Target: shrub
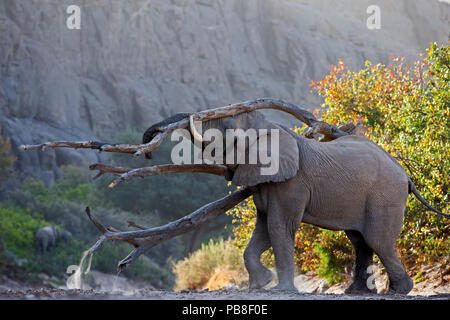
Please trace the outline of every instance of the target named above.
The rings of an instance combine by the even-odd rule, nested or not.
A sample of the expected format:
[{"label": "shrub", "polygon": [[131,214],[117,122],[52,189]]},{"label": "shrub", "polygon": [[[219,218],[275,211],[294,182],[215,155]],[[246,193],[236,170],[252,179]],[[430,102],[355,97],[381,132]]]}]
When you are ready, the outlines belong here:
[{"label": "shrub", "polygon": [[[246,280],[244,274],[246,274],[241,253],[232,245],[230,241],[224,241],[221,239],[215,241],[212,239],[206,244],[202,244],[201,248],[193,253],[188,257],[180,261],[173,265],[173,272],[176,277],[176,281],[175,290],[192,289],[203,289],[208,283],[211,277],[217,275],[218,269],[227,270],[229,280],[237,285],[241,285]],[[232,271],[238,271],[236,274]],[[232,275],[230,280],[230,274]]]},{"label": "shrub", "polygon": [[344,275],[345,273],[345,267],[353,261],[352,256],[352,246],[346,238],[344,232],[335,232],[328,230],[323,230],[319,235],[318,239],[315,243],[313,250],[319,257],[320,261],[317,271],[318,275],[326,280],[330,286],[345,279]]},{"label": "shrub", "polygon": [[[425,198],[434,206],[444,212],[449,212],[449,198],[448,193],[450,182],[450,152],[448,147],[450,135],[450,47],[433,44],[422,58],[412,66],[405,65],[403,58],[392,58],[394,63],[389,65],[365,63],[365,68],[358,72],[351,72],[341,60],[337,66],[333,66],[330,74],[320,81],[311,83],[313,87],[325,100],[326,111],[322,113],[322,119],[334,124],[361,121],[367,128],[367,136],[399,160]],[[399,243],[402,252],[414,257],[411,262],[431,262],[439,259],[448,254],[450,248],[449,231],[450,221],[430,212],[414,197],[410,197]]]},{"label": "shrub", "polygon": [[0,235],[2,239],[2,247],[4,247],[4,252],[8,252],[9,259],[6,259],[6,255],[4,254],[3,268],[9,266],[15,269],[21,269],[21,272],[14,270],[18,274],[26,274],[26,280],[33,280],[37,273],[42,272],[52,275],[63,276],[67,266],[74,263],[79,258],[82,246],[81,242],[73,241],[70,243],[59,242],[47,252],[41,255],[36,252],[35,234],[38,229],[52,224],[46,221],[43,216],[28,209],[24,209],[16,206],[5,207],[0,205]]},{"label": "shrub", "polygon": [[20,258],[24,258],[28,257],[34,253],[36,246],[35,248],[34,233],[40,228],[48,225],[41,215],[32,212],[28,210],[13,206],[7,207],[0,205],[0,233],[3,239],[4,246]]}]

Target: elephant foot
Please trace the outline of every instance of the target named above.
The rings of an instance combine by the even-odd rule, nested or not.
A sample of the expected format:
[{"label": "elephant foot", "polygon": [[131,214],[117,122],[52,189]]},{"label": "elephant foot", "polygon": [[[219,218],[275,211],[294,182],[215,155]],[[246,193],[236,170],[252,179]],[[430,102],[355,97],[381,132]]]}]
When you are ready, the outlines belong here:
[{"label": "elephant foot", "polygon": [[376,294],[377,292],[376,288],[372,289],[369,289],[367,286],[366,282],[362,280],[355,280],[350,286],[345,289],[344,293],[347,294],[356,294],[360,295],[363,294]]},{"label": "elephant foot", "polygon": [[298,293],[298,289],[295,287],[293,283],[287,284],[280,284],[279,282],[279,284],[269,290],[285,292],[295,293]]},{"label": "elephant foot", "polygon": [[274,277],[273,273],[269,270],[268,269],[264,269],[264,271],[255,273],[252,275],[250,275],[249,285],[249,289],[260,289],[262,288],[272,281]]},{"label": "elephant foot", "polygon": [[404,276],[404,277],[398,280],[389,279],[389,289],[387,293],[390,294],[401,294],[405,295],[409,293],[412,290],[413,286],[413,282],[411,278],[407,275]]}]

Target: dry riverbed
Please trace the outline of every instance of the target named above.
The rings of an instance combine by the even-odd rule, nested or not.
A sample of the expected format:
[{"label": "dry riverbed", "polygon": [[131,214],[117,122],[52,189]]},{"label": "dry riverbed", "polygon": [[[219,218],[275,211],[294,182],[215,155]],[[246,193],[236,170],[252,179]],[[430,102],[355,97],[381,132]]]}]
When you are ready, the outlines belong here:
[{"label": "dry riverbed", "polygon": [[[90,282],[91,287],[87,286],[87,290],[67,290],[63,281],[43,275],[41,277],[42,283],[34,287],[15,281],[4,276],[0,280],[0,299],[4,300],[15,299],[38,300],[58,299],[65,300],[75,299],[80,300],[90,299],[113,300],[123,299],[132,300],[254,300],[450,300],[450,281],[446,266],[440,265],[434,265],[421,268],[421,276],[422,280],[415,284],[414,288],[408,296],[400,295],[379,294],[361,295],[347,295],[343,293],[351,280],[349,277],[345,282],[328,287],[325,280],[308,273],[296,276],[295,283],[299,293],[285,292],[276,292],[268,290],[250,290],[231,285],[222,290],[209,291],[205,290],[186,290],[179,292],[159,290],[151,287],[148,283],[132,281],[122,276],[118,277],[93,270],[90,273]],[[380,292],[385,292],[387,285],[387,276],[384,274],[375,278],[375,284]],[[275,281],[267,286],[269,287],[275,285]]]},{"label": "dry riverbed", "polygon": [[114,300],[119,299],[126,299],[171,300],[450,300],[450,294],[424,295],[388,295],[384,294],[378,295],[356,295],[334,294],[295,293],[281,292],[277,292],[262,290],[238,290],[194,291],[176,292],[146,289],[142,289],[131,291],[124,291],[110,292],[90,290],[78,290],[46,289],[10,290],[5,290],[0,292],[0,299],[25,299],[29,300],[44,299],[60,299],[64,300],[71,299],[81,300],[88,299]]}]

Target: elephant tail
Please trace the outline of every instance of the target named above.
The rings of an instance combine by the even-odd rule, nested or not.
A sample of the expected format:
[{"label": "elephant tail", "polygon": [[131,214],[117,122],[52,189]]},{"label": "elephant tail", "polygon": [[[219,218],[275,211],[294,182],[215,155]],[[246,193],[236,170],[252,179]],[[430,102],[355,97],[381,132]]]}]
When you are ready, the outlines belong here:
[{"label": "elephant tail", "polygon": [[432,207],[422,196],[418,191],[416,187],[410,178],[408,178],[408,193],[413,193],[421,203],[425,205],[429,210],[434,212],[447,218],[450,218],[450,214],[447,214],[440,211]]}]

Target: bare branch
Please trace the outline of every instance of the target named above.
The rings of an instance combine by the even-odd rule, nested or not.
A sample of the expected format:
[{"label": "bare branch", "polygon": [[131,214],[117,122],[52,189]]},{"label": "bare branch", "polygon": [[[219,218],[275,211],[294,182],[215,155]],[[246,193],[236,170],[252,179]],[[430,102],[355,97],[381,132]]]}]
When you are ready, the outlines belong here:
[{"label": "bare branch", "polygon": [[48,142],[36,145],[21,145],[22,150],[39,150],[43,151],[47,148],[68,148],[81,149],[79,148],[86,149],[94,149],[101,150],[102,147],[109,144],[106,143],[95,141],[69,142],[71,141],[58,141],[54,142]]},{"label": "bare branch", "polygon": [[[94,252],[107,240],[116,240],[128,242],[134,245],[136,248],[132,253],[119,263],[119,271],[125,268],[131,263],[137,259],[144,251],[164,241],[195,229],[229,210],[239,203],[253,194],[257,190],[253,186],[247,188],[243,188],[228,195],[221,199],[217,200],[202,207],[192,213],[177,220],[160,227],[148,228],[143,230],[122,232],[118,231],[113,232],[106,228],[94,218],[92,216],[88,208],[86,210],[88,217],[102,234],[102,236],[97,242],[89,251]],[[141,229],[144,227],[132,223],[132,225]]]},{"label": "bare branch", "polygon": [[105,173],[113,173],[117,175],[123,174],[128,172],[132,170],[131,168],[117,167],[116,167],[109,165],[98,163],[96,163],[89,166],[90,171],[91,170],[97,170],[99,171],[95,177],[93,178],[94,180],[98,178],[104,174]]},{"label": "bare branch", "polygon": [[151,176],[170,173],[192,172],[203,173],[207,173],[216,175],[221,176],[225,176],[227,171],[226,167],[222,165],[194,164],[172,165],[169,164],[165,165],[160,165],[149,167],[140,168],[134,169],[122,174],[108,186],[112,188],[121,182],[126,181],[133,177],[140,177]]},{"label": "bare branch", "polygon": [[[202,111],[192,115],[193,120],[205,121],[219,118],[235,116],[244,113],[264,109],[273,109],[282,111],[291,114],[311,128],[307,137],[313,137],[319,134],[324,135],[326,139],[332,140],[348,134],[349,133],[333,125],[320,121],[310,112],[290,103],[285,102],[279,99],[263,98],[230,105],[223,107]],[[183,119],[159,128],[160,132],[149,142],[145,144],[134,145],[128,144],[112,144],[95,141],[72,142],[68,141],[48,142],[37,145],[22,145],[22,150],[43,150],[47,148],[72,148],[77,149],[81,148],[88,149],[94,149],[107,152],[132,153],[136,157],[150,152],[158,148],[164,139],[172,132],[177,129],[189,127],[189,118]]]},{"label": "bare branch", "polygon": [[219,118],[233,116],[243,113],[264,109],[274,109],[289,113],[313,129],[316,134],[319,133],[332,140],[348,134],[340,129],[336,126],[318,120],[312,113],[293,104],[285,102],[279,99],[263,98],[230,105],[223,107],[199,112],[193,115],[192,116],[193,120],[197,120],[204,121]]},{"label": "bare branch", "polygon": [[193,115],[193,120],[205,121],[218,118],[228,117],[263,109],[274,109],[289,113],[309,126],[318,121],[312,113],[293,104],[285,102],[279,99],[265,98],[233,104],[222,107],[199,112]]},{"label": "bare branch", "polygon": [[86,207],[85,211],[87,215],[90,220],[101,233],[104,233],[108,230],[105,227],[94,218],[92,216],[90,212],[90,208],[88,207]]},{"label": "bare branch", "polygon": [[89,166],[89,170],[98,170],[99,172],[96,177],[108,172],[120,175],[116,180],[112,182],[109,186],[111,188],[115,186],[121,182],[126,181],[133,177],[142,177],[171,173],[193,172],[214,174],[220,176],[225,176],[227,172],[227,167],[222,165],[196,164],[188,164],[176,165],[172,164],[158,165],[147,167],[133,169],[122,167],[118,167],[97,163]]},{"label": "bare branch", "polygon": [[128,223],[128,227],[132,227],[143,230],[148,229],[148,227],[137,224],[135,222],[131,221],[127,221]]}]

